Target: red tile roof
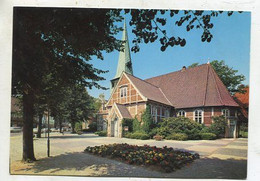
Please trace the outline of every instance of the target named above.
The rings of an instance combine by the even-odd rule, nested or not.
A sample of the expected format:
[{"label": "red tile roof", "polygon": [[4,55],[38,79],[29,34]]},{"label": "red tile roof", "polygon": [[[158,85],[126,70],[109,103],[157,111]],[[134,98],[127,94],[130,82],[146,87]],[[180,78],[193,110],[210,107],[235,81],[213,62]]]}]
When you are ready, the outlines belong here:
[{"label": "red tile roof", "polygon": [[217,75],[213,69],[210,64],[204,64],[193,68],[189,68],[185,70],[178,71],[155,77],[147,79],[143,81],[139,79],[137,88],[143,90],[139,92],[146,94],[147,99],[153,98],[152,101],[156,97],[158,102],[169,102],[176,108],[200,107],[205,106],[238,106],[238,105],[231,96],[225,86]]},{"label": "red tile roof", "polygon": [[139,91],[143,96],[150,100],[151,100],[168,105],[170,105],[172,106],[170,102],[169,102],[164,94],[160,88],[144,80],[138,78],[132,75],[126,73],[128,78],[129,78],[134,85]]},{"label": "red tile roof", "polygon": [[116,105],[120,113],[123,118],[127,118],[132,119],[132,117],[126,107],[126,106],[116,103]]}]

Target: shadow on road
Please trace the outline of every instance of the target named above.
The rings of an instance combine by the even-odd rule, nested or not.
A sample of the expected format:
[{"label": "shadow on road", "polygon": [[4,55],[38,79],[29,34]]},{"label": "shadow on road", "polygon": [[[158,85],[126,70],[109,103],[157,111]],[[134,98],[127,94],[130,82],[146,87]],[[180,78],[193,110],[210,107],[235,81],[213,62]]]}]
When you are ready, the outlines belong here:
[{"label": "shadow on road", "polygon": [[165,178],[163,177],[172,178],[209,178],[236,179],[245,179],[247,174],[247,160],[237,160],[231,159],[223,160],[216,158],[202,158],[197,160],[192,164],[174,172],[170,173],[164,173],[149,169],[148,169],[143,166],[136,166],[127,164],[122,162],[100,157],[85,153],[81,152],[75,152],[73,153],[68,153],[48,158],[41,159],[32,164],[29,168],[21,168],[14,171],[13,174],[22,174],[55,175],[66,175],[99,176],[129,177],[142,177]]}]

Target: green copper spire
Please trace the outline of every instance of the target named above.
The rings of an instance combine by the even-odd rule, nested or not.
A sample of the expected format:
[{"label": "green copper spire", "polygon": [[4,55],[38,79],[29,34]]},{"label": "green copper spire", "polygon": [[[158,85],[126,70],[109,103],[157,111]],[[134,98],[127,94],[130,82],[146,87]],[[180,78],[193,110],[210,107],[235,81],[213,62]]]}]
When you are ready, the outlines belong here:
[{"label": "green copper spire", "polygon": [[120,51],[119,56],[117,70],[116,74],[114,78],[119,78],[121,75],[123,71],[129,74],[133,75],[133,72],[131,59],[129,45],[128,37],[127,32],[126,22],[124,20],[124,28],[122,38],[123,41],[125,41],[124,46],[124,51]]}]

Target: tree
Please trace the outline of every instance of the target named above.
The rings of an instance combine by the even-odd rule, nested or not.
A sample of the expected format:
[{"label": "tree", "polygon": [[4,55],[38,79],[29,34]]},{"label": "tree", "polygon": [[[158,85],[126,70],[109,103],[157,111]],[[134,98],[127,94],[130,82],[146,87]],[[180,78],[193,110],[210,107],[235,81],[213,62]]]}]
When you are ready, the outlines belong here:
[{"label": "tree", "polygon": [[[222,81],[225,86],[226,86],[228,90],[232,95],[237,92],[243,92],[244,85],[241,82],[245,80],[245,76],[241,74],[237,76],[238,70],[234,70],[234,69],[225,64],[224,60],[218,61],[219,60],[215,60],[211,62],[210,63],[213,68]],[[195,67],[199,65],[199,63],[194,63],[187,67],[190,68]]]},{"label": "tree", "polygon": [[141,116],[142,126],[142,130],[147,133],[149,133],[150,129],[151,130],[153,123],[153,118],[151,114],[151,110],[149,105],[148,104],[145,110]]},{"label": "tree", "polygon": [[[57,80],[53,83],[48,82],[48,87],[52,90],[56,87],[71,84],[76,82],[90,88],[94,86],[98,88],[103,88],[96,82],[105,79],[99,75],[106,72],[95,68],[88,62],[94,55],[103,60],[101,51],[109,52],[121,49],[121,41],[116,40],[114,36],[120,29],[112,23],[122,20],[119,15],[119,11],[103,10],[98,11],[98,13],[94,10],[59,9],[41,8],[14,8],[14,42],[13,55],[12,78],[12,94],[21,94],[23,98],[23,160],[28,161],[35,160],[33,149],[33,118],[35,114],[35,99],[37,95],[42,95],[42,88],[46,86],[44,81],[47,74],[52,79]],[[59,86],[53,84],[57,81]],[[55,70],[53,74],[51,70]]]},{"label": "tree", "polygon": [[[14,8],[13,46],[12,89],[12,95],[21,95],[23,100],[23,160],[35,160],[33,149],[33,118],[36,113],[35,106],[38,96],[45,96],[47,106],[54,114],[57,101],[53,96],[57,92],[59,92],[61,87],[67,87],[70,85],[78,85],[90,88],[94,86],[98,88],[106,89],[99,85],[98,81],[105,79],[100,74],[108,72],[96,68],[89,62],[93,56],[103,60],[102,52],[111,52],[115,50],[123,51],[122,41],[116,39],[115,35],[123,29],[119,27],[115,24],[122,21],[121,9],[78,9],[72,8],[68,9],[64,8]],[[164,51],[169,45],[173,47],[175,45],[185,46],[186,42],[185,38],[175,37],[168,37],[166,31],[159,26],[166,26],[166,19],[157,17],[169,13],[172,18],[180,12],[176,10],[167,11],[163,10],[125,10],[125,13],[130,13],[132,18],[129,25],[134,26],[133,32],[136,37],[133,41],[135,45],[132,49],[135,53],[140,49],[138,45],[143,42],[145,43],[157,41],[158,37],[162,45],[161,50]],[[212,11],[208,12],[200,11],[183,11],[183,14],[176,19],[176,25],[182,26],[186,23],[186,30],[189,31],[195,27],[204,29],[200,40],[210,42],[213,36],[210,32],[213,25],[210,21],[211,17],[217,16],[223,12]],[[230,15],[234,12],[227,12]],[[158,32],[162,33],[161,38]],[[77,115],[77,113],[72,114]]]},{"label": "tree", "polygon": [[132,41],[135,45],[130,49],[134,52],[138,52],[140,49],[139,44],[144,42],[145,43],[152,43],[155,41],[159,40],[161,44],[161,51],[165,51],[168,47],[181,46],[185,46],[186,42],[185,38],[180,37],[176,35],[170,36],[166,29],[164,26],[167,26],[167,17],[171,16],[169,17],[174,21],[176,26],[184,26],[187,32],[196,29],[202,29],[201,42],[211,42],[213,35],[210,31],[215,26],[211,21],[212,18],[217,17],[222,14],[227,14],[229,16],[233,15],[233,11],[228,11],[225,13],[222,11],[213,11],[191,10],[186,10],[182,11],[176,10],[171,10],[139,9],[124,9],[125,13],[131,15],[131,19],[129,23],[133,28],[132,32],[136,35],[133,41]]},{"label": "tree", "polygon": [[190,68],[197,67],[199,64],[200,63],[194,63],[189,66],[187,67]]}]

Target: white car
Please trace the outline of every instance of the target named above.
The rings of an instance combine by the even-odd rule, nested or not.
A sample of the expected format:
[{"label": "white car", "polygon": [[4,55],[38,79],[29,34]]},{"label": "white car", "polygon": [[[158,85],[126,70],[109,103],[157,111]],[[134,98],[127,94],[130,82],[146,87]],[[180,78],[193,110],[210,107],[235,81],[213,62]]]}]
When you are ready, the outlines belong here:
[{"label": "white car", "polygon": [[11,133],[17,133],[22,132],[22,128],[20,127],[11,127],[10,130]]}]

